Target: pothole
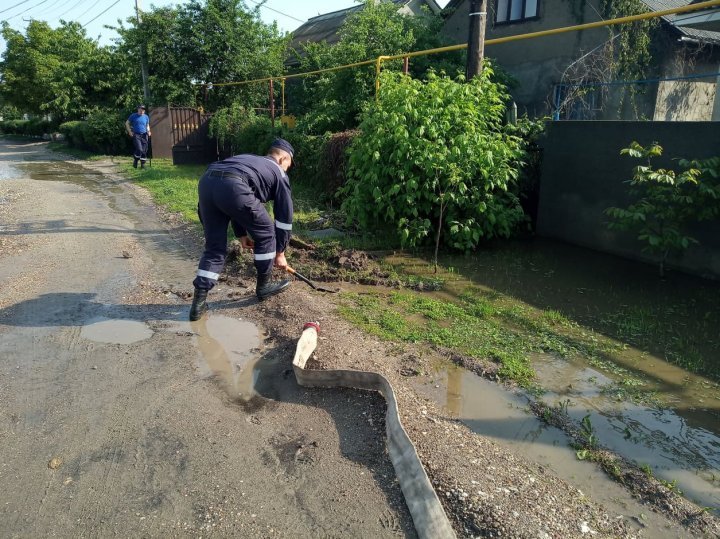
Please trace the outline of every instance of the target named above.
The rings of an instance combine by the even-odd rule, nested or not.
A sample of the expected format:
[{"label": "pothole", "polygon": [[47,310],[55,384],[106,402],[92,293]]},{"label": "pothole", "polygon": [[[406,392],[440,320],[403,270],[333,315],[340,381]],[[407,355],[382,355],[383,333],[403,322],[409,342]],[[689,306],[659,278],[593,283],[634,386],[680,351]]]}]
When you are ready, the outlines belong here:
[{"label": "pothole", "polygon": [[97,320],[82,327],[80,334],[83,338],[97,342],[116,344],[129,344],[150,338],[154,333],[145,323],[137,321],[121,319],[95,319]]}]

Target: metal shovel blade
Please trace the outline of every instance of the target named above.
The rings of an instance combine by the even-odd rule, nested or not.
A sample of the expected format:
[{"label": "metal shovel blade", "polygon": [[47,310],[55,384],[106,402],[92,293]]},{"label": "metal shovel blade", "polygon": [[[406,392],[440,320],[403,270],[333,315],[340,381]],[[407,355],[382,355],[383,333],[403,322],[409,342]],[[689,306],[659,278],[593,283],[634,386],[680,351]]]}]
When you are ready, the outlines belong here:
[{"label": "metal shovel blade", "polygon": [[331,293],[335,293],[339,292],[339,288],[332,289],[321,286],[315,283],[289,266],[287,266],[286,271],[300,280],[304,282],[314,289],[319,291]]}]

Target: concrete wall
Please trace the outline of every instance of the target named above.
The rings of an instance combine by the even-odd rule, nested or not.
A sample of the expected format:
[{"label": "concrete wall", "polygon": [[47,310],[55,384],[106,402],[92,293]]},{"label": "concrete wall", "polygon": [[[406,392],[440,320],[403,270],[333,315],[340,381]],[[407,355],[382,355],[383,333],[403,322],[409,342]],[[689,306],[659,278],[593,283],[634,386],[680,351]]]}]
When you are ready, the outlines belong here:
[{"label": "concrete wall", "polygon": [[[604,29],[594,29],[524,41],[488,46],[486,53],[518,80],[519,86],[513,92],[513,96],[518,104],[520,113],[526,112],[532,116],[542,116],[550,113],[554,84],[560,81],[563,73],[568,65],[608,39],[608,32]],[[570,3],[561,0],[539,2],[539,14],[537,19],[506,24],[495,24],[495,0],[489,0],[488,5],[489,16],[486,38],[490,39],[580,24],[578,20],[572,13]],[[469,1],[464,1],[446,21],[443,31],[446,41],[452,44],[467,42],[468,32]],[[588,0],[585,13],[586,22],[599,20],[593,9],[600,11],[598,0]]]},{"label": "concrete wall", "polygon": [[[608,29],[602,28],[489,46],[485,52],[520,83],[511,91],[521,114],[525,112],[534,117],[552,114],[554,107],[554,86],[560,82],[573,83],[573,70],[587,61],[587,55],[593,51],[601,56],[599,47],[609,40]],[[643,119],[704,120],[717,119],[720,114],[715,103],[720,101],[711,79],[665,84],[658,102],[659,85],[655,84],[639,86],[634,100],[629,99],[631,88],[624,86],[599,87],[597,99],[602,103],[602,108],[586,119]],[[509,36],[576,25],[582,22],[599,21],[602,10],[599,0],[587,0],[582,13],[573,13],[572,2],[562,0],[540,1],[538,18],[509,24],[495,24],[495,11],[497,1],[489,0],[487,39]],[[679,44],[677,35],[668,29],[654,46],[656,57],[660,59],[657,66],[658,72],[649,74],[650,78],[671,77],[716,71],[720,62],[720,47],[702,47],[702,53],[690,58],[685,55],[686,48],[697,49],[695,44]],[[460,3],[455,12],[447,18],[442,32],[448,44],[467,42],[469,4],[467,0]],[[674,104],[682,106],[673,111]],[[656,113],[656,105],[662,109]]]},{"label": "concrete wall", "polygon": [[[538,234],[601,251],[650,262],[652,258],[641,250],[643,246],[632,234],[608,230],[604,210],[609,207],[622,207],[632,202],[626,182],[632,178],[632,170],[639,160],[618,154],[634,140],[644,145],[657,141],[664,147],[664,156],[655,161],[655,167],[673,168],[678,166],[672,158],[707,158],[720,155],[720,122],[580,122],[553,122],[548,125],[547,133],[541,144],[544,150],[537,229]],[[703,222],[690,232],[702,245],[689,248],[682,256],[672,259],[670,265],[698,275],[720,278],[720,221]]]}]

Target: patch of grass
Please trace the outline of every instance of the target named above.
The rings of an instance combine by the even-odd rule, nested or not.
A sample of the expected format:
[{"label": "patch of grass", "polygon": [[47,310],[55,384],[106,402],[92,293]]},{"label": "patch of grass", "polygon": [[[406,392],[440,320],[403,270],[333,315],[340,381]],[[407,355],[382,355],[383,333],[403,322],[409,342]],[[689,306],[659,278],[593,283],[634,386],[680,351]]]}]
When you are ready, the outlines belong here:
[{"label": "patch of grass", "polygon": [[[653,350],[667,361],[691,372],[704,375],[716,380],[720,380],[720,363],[714,359],[720,351],[720,345],[717,339],[718,316],[717,312],[697,313],[692,305],[675,305],[671,307],[645,308],[631,306],[602,318],[601,323],[614,336],[642,349]],[[688,335],[687,328],[691,324],[693,328],[692,336]]]},{"label": "patch of grass", "polygon": [[503,378],[513,380],[525,387],[531,386],[534,375],[529,359],[530,352],[537,350],[538,345],[533,336],[507,326],[502,318],[504,308],[493,305],[480,298],[461,300],[455,303],[441,300],[416,293],[403,291],[386,294],[363,294],[345,293],[340,296],[341,305],[338,312],[347,319],[372,334],[384,339],[428,344],[452,349],[482,361],[491,361],[500,365],[499,373]]},{"label": "patch of grass", "polygon": [[529,360],[532,353],[547,353],[567,359],[582,358],[594,366],[618,377],[620,381],[602,389],[616,398],[655,405],[660,405],[656,393],[648,390],[645,383],[626,369],[612,362],[607,356],[623,350],[624,345],[601,337],[571,321],[557,311],[540,311],[527,306],[515,304],[502,295],[468,288],[454,302],[412,291],[386,292],[341,295],[340,314],[363,329],[383,339],[421,343],[450,349],[481,361],[492,361],[500,366],[499,373],[502,378],[513,380],[525,387],[531,387],[535,375]]},{"label": "patch of grass", "polygon": [[148,166],[144,169],[133,169],[132,160],[130,157],[119,162],[120,169],[134,182],[148,189],[156,203],[161,205],[172,212],[181,214],[188,222],[199,223],[197,212],[198,195],[197,190],[198,181],[207,167],[203,165],[173,165],[171,159],[153,159],[152,166]]}]

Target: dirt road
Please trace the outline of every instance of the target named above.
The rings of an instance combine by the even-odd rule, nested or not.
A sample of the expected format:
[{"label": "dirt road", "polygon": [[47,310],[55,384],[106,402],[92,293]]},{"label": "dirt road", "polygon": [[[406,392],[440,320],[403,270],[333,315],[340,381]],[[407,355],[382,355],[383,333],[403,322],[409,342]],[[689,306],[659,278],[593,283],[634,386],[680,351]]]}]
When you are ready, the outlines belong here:
[{"label": "dirt road", "polygon": [[[193,325],[186,321],[199,247],[198,239],[166,215],[160,218],[147,194],[116,173],[112,163],[66,163],[39,144],[0,142],[0,534],[4,537],[231,537],[415,537],[415,533],[385,449],[384,404],[376,394],[352,390],[300,389],[290,368],[296,340],[304,322],[319,320],[323,328],[311,368],[372,370],[383,374],[395,387],[401,419],[459,537],[706,537],[720,534],[720,521],[661,485],[633,494],[608,479],[595,463],[585,462],[583,491],[571,475],[564,480],[540,459],[520,456],[450,416],[426,391],[436,385],[438,361],[448,361],[426,347],[382,341],[355,328],[337,314],[337,300],[295,283],[288,291],[261,304],[256,301],[247,261],[241,261],[210,295],[210,316]],[[642,472],[630,470],[622,479],[643,486],[650,481]],[[573,451],[567,457],[578,467]]]},{"label": "dirt road", "polygon": [[[206,327],[187,324],[188,301],[172,291],[189,289],[197,256],[172,238],[139,190],[115,177],[58,160],[44,145],[0,141],[0,512],[0,528],[4,537],[206,536],[279,537],[382,537],[415,534],[384,447],[382,416],[385,410],[379,397],[358,392],[310,391],[298,388],[287,370],[293,351],[273,335],[241,319],[243,301],[216,303]],[[260,395],[247,400],[242,377],[259,377]],[[288,309],[281,297],[265,302],[268,310]],[[254,369],[248,367],[255,357],[260,358]]]}]

